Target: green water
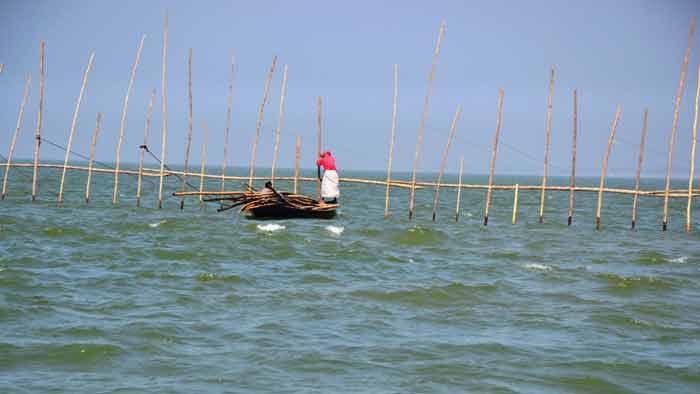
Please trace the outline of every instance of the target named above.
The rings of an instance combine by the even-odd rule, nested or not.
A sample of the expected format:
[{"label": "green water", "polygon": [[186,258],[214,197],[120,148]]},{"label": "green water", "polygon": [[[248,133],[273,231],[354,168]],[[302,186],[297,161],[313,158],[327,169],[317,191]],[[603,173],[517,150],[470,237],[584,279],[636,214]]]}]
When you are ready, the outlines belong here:
[{"label": "green water", "polygon": [[[142,209],[134,208],[135,178],[123,175],[119,205],[111,206],[112,176],[94,175],[92,203],[87,208],[83,200],[85,173],[69,173],[64,205],[55,206],[59,172],[42,169],[39,202],[30,203],[30,171],[12,169],[9,198],[0,203],[0,393],[201,393],[205,392],[430,393],[700,393],[700,204],[695,203],[695,233],[684,234],[685,199],[674,199],[671,205],[670,232],[660,232],[662,199],[641,198],[637,231],[629,231],[630,196],[605,195],[602,232],[594,231],[595,194],[578,193],[573,227],[566,227],[568,193],[548,193],[544,225],[537,224],[539,192],[521,192],[519,224],[511,226],[512,192],[495,192],[489,227],[481,226],[484,191],[463,191],[461,221],[454,223],[455,191],[443,190],[437,223],[431,222],[432,192],[418,191],[415,221],[407,221],[408,192],[393,190],[391,219],[383,220],[383,187],[342,184],[340,216],[332,221],[305,220],[254,222],[232,213],[217,213],[214,205],[199,210],[195,199],[187,199],[184,212],[179,210],[179,199],[167,197],[164,209],[156,209],[157,183],[146,182]],[[538,178],[500,176],[496,182],[537,184]],[[343,176],[372,176],[382,178],[381,174],[343,172]],[[179,186],[174,177],[166,183],[168,194]],[[644,188],[661,188],[663,182],[651,179]],[[608,185],[631,185],[631,180],[611,180]],[[316,185],[305,184],[302,191],[313,194]],[[484,182],[484,177],[468,177],[465,182]],[[580,179],[580,184],[596,184],[596,179]]]}]

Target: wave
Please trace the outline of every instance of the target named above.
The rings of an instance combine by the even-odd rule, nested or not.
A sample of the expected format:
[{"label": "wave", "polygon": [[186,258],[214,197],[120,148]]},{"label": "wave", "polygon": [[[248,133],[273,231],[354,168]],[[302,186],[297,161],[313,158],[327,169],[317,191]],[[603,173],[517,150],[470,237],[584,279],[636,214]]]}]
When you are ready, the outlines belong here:
[{"label": "wave", "polygon": [[447,234],[439,230],[417,226],[396,232],[392,237],[393,241],[399,244],[414,246],[436,245],[441,244],[447,239]]},{"label": "wave", "polygon": [[650,276],[627,276],[609,273],[600,273],[595,275],[595,279],[600,281],[607,285],[605,289],[613,291],[631,292],[646,291],[667,291],[673,289],[678,285],[677,281],[669,278],[665,278]]},{"label": "wave", "polygon": [[501,285],[495,284],[466,285],[456,282],[447,285],[419,288],[390,291],[368,290],[357,290],[350,293],[355,297],[364,298],[380,302],[386,302],[410,304],[418,306],[444,306],[462,303],[466,300],[475,300],[493,293],[499,289]]},{"label": "wave", "polygon": [[201,273],[196,276],[196,280],[200,282],[220,281],[226,283],[247,283],[251,282],[247,279],[237,275],[219,275],[214,273],[204,272],[206,273]]},{"label": "wave", "polygon": [[286,226],[274,223],[270,223],[272,224],[259,224],[256,226],[257,230],[265,232],[271,233],[283,230],[287,229],[286,228]]},{"label": "wave", "polygon": [[338,226],[329,225],[324,228],[327,230],[327,231],[336,236],[340,236],[344,231],[344,227]]},{"label": "wave", "polygon": [[536,263],[527,263],[529,264],[524,264],[523,267],[528,269],[540,271],[551,271],[552,267],[548,265],[544,264]]},{"label": "wave", "polygon": [[102,362],[110,362],[111,360],[124,354],[125,352],[122,348],[116,345],[103,343],[74,343],[66,344],[44,343],[34,344],[27,346],[19,346],[5,343],[0,345],[0,351],[4,356],[0,362],[5,367],[17,367],[25,365],[56,365],[61,367],[72,366],[83,368],[91,368]]}]

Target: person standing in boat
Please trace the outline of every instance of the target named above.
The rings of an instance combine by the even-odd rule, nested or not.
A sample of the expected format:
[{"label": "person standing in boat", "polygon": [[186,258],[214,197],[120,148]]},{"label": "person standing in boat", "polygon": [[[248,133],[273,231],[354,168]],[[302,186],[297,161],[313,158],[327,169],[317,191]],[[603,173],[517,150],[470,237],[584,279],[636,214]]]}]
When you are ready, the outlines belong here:
[{"label": "person standing in boat", "polygon": [[339,195],[339,178],[336,166],[335,159],[328,150],[319,155],[319,158],[316,163],[319,170],[322,165],[324,170],[321,186],[321,197],[323,201],[333,204],[337,202]]}]

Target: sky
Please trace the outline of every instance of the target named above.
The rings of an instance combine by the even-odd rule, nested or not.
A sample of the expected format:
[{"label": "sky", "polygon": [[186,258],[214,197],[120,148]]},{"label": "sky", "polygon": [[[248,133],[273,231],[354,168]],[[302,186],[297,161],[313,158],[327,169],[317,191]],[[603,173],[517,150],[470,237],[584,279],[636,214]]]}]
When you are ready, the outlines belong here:
[{"label": "sky", "polygon": [[[140,36],[147,35],[129,103],[122,162],[138,162],[150,89],[158,91],[148,146],[160,155],[163,21],[166,10],[170,18],[167,64],[167,164],[184,163],[187,128],[187,52],[192,47],[194,128],[190,162],[199,165],[203,122],[208,122],[207,166],[221,166],[231,57],[236,57],[229,166],[248,166],[265,77],[273,56],[278,56],[260,136],[256,166],[270,167],[279,105],[283,64],[289,67],[286,103],[282,125],[279,167],[293,168],[295,135],[302,137],[302,167],[313,167],[316,148],[316,96],[323,97],[323,146],[335,154],[339,170],[385,170],[388,157],[392,109],[394,63],[399,67],[398,121],[393,163],[395,171],[411,170],[431,60],[441,20],[447,25],[433,87],[418,167],[419,171],[437,171],[454,112],[459,104],[464,107],[447,162],[447,172],[456,173],[460,156],[465,158],[465,173],[488,173],[499,87],[505,90],[496,174],[542,174],[550,64],[555,67],[549,174],[566,176],[570,171],[573,108],[572,89],[579,92],[579,122],[577,174],[598,176],[617,104],[623,109],[609,165],[609,177],[634,176],[644,109],[649,108],[649,124],[643,176],[658,177],[665,173],[674,103],[691,16],[700,16],[700,2],[688,0],[588,1],[290,1],[62,1],[0,1],[0,62],[6,66],[0,76],[0,152],[6,158],[21,102],[25,73],[32,74],[32,90],[14,157],[31,159],[37,115],[39,41],[46,40],[46,81],[42,137],[65,146],[82,78],[91,50],[96,56],[80,110],[73,150],[87,155],[97,112],[103,112],[102,130],[97,143],[97,160],[114,161],[123,101]],[[674,154],[673,176],[683,178],[689,173],[695,95],[700,61],[700,20],[692,44]],[[65,153],[44,143],[41,148],[41,160],[62,160]]]}]

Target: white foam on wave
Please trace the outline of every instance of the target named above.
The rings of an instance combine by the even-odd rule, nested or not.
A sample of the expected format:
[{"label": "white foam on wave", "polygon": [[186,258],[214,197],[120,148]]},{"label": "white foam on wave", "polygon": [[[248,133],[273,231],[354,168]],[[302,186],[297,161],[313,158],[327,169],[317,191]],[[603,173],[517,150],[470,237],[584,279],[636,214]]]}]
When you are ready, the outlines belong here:
[{"label": "white foam on wave", "polygon": [[524,267],[530,269],[545,271],[551,271],[552,269],[552,267],[544,264],[534,263],[528,263],[530,264],[525,264]]},{"label": "white foam on wave", "polygon": [[156,228],[163,224],[167,222],[167,220],[162,220],[156,223],[151,223],[150,222],[149,227],[154,228]]},{"label": "white foam on wave", "polygon": [[338,236],[342,234],[344,231],[344,227],[338,226],[329,225],[325,227],[326,230],[334,235]]},{"label": "white foam on wave", "polygon": [[269,232],[273,232],[280,231],[285,229],[287,228],[283,225],[278,224],[274,223],[270,223],[272,224],[258,224],[256,228],[260,231]]},{"label": "white foam on wave", "polygon": [[672,263],[680,263],[682,264],[687,262],[688,258],[687,256],[680,256],[680,257],[669,260]]}]

